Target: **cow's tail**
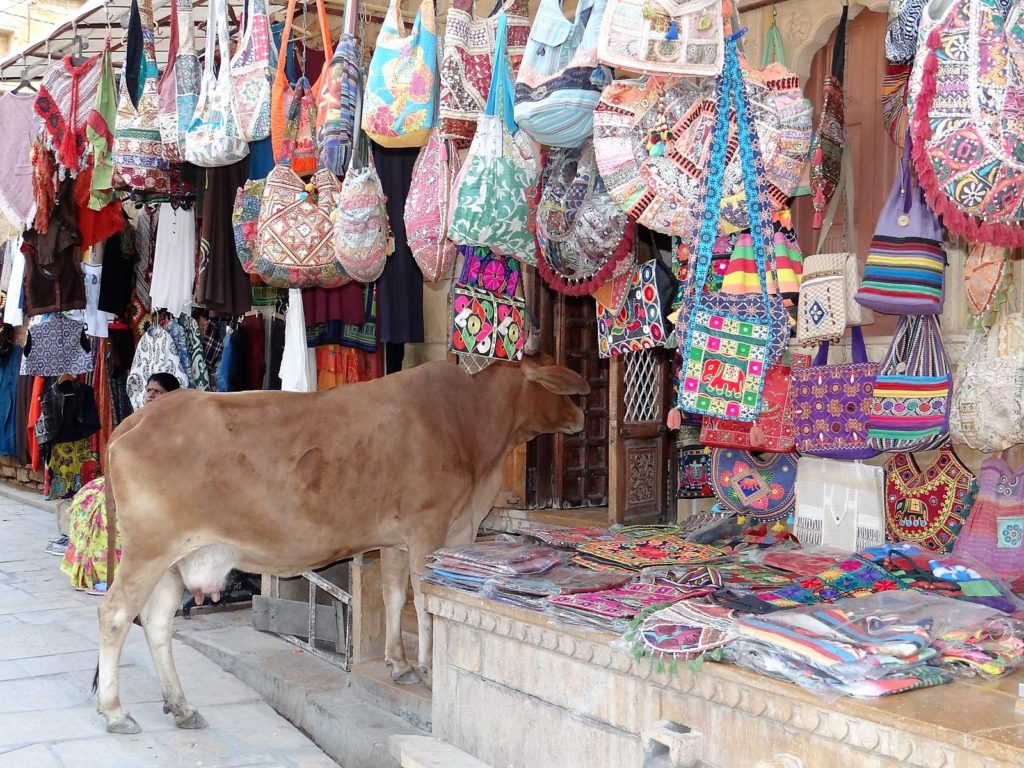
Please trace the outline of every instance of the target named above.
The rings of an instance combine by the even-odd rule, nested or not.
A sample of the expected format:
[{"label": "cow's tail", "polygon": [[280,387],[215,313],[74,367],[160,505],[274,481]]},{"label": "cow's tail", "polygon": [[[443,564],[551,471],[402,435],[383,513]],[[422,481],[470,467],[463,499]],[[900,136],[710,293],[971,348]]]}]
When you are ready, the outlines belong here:
[{"label": "cow's tail", "polygon": [[92,683],[91,690],[92,695],[95,696],[97,692],[98,688],[99,672],[99,661],[98,661],[95,669],[94,676]]}]

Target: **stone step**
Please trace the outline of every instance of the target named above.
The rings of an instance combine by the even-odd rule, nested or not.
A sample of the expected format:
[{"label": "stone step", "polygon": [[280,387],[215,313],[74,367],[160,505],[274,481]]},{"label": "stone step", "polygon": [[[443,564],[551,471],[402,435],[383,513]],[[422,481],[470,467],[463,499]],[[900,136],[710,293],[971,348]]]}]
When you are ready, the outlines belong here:
[{"label": "stone step", "polygon": [[489,765],[443,740],[428,736],[392,736],[389,743],[390,752],[400,763],[401,768],[491,768]]},{"label": "stone step", "polygon": [[428,733],[431,731],[431,716],[432,694],[422,683],[411,685],[399,685],[392,680],[389,668],[381,661],[369,661],[355,666],[352,670],[350,677],[352,688],[359,696],[378,708],[402,718],[414,726]]}]

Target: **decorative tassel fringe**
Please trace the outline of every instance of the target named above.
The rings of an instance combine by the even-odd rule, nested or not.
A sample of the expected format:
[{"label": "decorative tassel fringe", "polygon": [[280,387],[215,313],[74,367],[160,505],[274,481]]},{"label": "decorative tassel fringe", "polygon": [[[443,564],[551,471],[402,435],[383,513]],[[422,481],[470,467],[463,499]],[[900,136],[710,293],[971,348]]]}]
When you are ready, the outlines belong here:
[{"label": "decorative tassel fringe", "polygon": [[547,262],[539,243],[539,238],[534,238],[537,242],[537,270],[545,282],[555,291],[571,296],[581,296],[591,293],[609,280],[621,261],[631,255],[637,226],[634,220],[629,220],[617,249],[603,266],[592,275],[582,280],[574,280],[554,271]]},{"label": "decorative tassel fringe", "polygon": [[799,540],[803,547],[822,544],[823,524],[821,520],[812,520],[805,517],[797,517],[794,526],[794,534]]}]

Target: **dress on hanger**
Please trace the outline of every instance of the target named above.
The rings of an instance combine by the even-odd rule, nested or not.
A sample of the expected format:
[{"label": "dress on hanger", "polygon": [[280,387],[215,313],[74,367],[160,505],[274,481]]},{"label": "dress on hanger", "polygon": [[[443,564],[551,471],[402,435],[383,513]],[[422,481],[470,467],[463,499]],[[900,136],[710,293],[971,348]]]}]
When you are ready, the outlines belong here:
[{"label": "dress on hanger", "polygon": [[175,207],[168,202],[160,205],[159,223],[156,230],[156,240],[153,261],[152,285],[150,289],[152,309],[166,309],[174,316],[191,311],[195,273],[196,239],[195,211]]}]

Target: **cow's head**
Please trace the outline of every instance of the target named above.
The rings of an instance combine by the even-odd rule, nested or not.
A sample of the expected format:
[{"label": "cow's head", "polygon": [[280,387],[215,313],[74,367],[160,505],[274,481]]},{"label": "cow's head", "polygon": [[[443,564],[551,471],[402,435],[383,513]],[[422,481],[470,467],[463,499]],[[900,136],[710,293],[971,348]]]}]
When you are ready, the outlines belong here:
[{"label": "cow's head", "polygon": [[527,422],[525,427],[534,435],[556,433],[575,434],[584,428],[584,413],[572,398],[590,393],[589,383],[579,374],[563,366],[557,365],[551,356],[539,352],[540,336],[538,324],[534,315],[528,309],[527,318],[525,354],[520,364],[526,383],[526,400],[524,407]]}]

